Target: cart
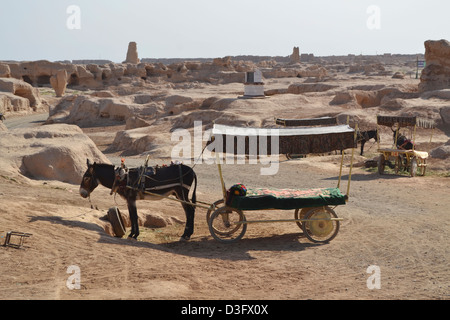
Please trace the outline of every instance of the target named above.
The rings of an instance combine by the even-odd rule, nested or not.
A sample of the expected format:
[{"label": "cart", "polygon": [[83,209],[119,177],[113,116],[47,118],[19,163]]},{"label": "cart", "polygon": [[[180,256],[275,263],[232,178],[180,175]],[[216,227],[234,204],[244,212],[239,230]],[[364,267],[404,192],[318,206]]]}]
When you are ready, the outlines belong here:
[{"label": "cart", "polygon": [[[298,154],[323,153],[352,148],[352,154],[346,194],[341,193],[340,187],[344,157],[344,151],[342,155],[337,188],[293,189],[253,188],[247,189],[245,195],[233,195],[225,186],[218,152],[250,155],[254,150],[268,147],[265,154],[269,154],[272,150],[268,131],[261,132],[254,128],[244,128],[219,125],[215,124],[212,131],[212,141],[221,141],[213,147],[216,153],[217,163],[222,189],[223,197],[212,204],[207,213],[208,227],[213,238],[221,242],[230,243],[237,241],[243,237],[246,232],[248,224],[276,222],[294,222],[302,229],[305,236],[312,242],[325,243],[331,241],[338,233],[341,220],[333,209],[339,205],[343,205],[348,202],[354,151],[356,144],[356,130],[346,125],[322,127],[284,128],[274,129],[279,145],[278,155],[287,153]],[[244,213],[257,210],[294,210],[294,219],[248,220]],[[230,142],[238,140],[245,141],[245,146],[241,148],[226,147],[225,141]],[[251,140],[259,145],[252,147],[248,145]],[[260,140],[264,135],[263,144]]]},{"label": "cart", "polygon": [[[330,126],[337,125],[337,117],[332,117],[324,116],[326,117],[313,118],[293,119],[275,118],[275,124],[285,127],[303,127],[326,126]],[[300,158],[307,156],[304,154],[296,154],[286,153],[285,155],[288,160],[295,158]]]},{"label": "cart", "polygon": [[[419,118],[415,116],[385,116],[377,115],[377,131],[380,125],[390,127],[393,132],[394,140],[392,148],[380,148],[378,143],[378,153],[380,153],[377,162],[378,171],[380,175],[384,175],[386,163],[394,163],[393,167],[396,174],[404,170],[409,171],[411,177],[415,177],[419,172],[423,176],[425,175],[427,164],[428,153],[424,151],[419,151],[415,150],[415,135],[417,126],[424,128],[434,128],[434,122],[426,119]],[[399,145],[400,131],[401,128],[406,128],[413,129],[412,140],[410,140],[410,146],[406,148],[404,145]]]}]

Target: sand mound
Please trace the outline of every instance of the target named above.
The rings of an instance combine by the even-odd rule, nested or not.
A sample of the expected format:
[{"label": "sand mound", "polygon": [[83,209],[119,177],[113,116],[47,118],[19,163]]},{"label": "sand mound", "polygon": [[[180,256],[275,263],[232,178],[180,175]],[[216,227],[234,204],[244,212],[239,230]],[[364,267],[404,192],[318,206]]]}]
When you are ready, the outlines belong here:
[{"label": "sand mound", "polygon": [[17,112],[26,113],[30,113],[37,110],[39,108],[43,107],[42,101],[38,89],[34,88],[29,84],[21,80],[12,78],[0,78],[0,113]]},{"label": "sand mound", "polygon": [[0,155],[1,170],[9,175],[16,175],[20,174],[37,179],[57,180],[74,184],[79,184],[82,176],[86,169],[86,159],[88,158],[94,161],[109,163],[109,161],[97,148],[93,141],[83,133],[79,127],[72,125],[58,124],[39,127],[32,129],[15,129],[8,131],[0,132],[0,145],[2,145],[2,151]]},{"label": "sand mound", "polygon": [[430,155],[431,157],[441,159],[445,159],[450,158],[450,140],[449,140],[443,145],[433,149],[430,151]]}]

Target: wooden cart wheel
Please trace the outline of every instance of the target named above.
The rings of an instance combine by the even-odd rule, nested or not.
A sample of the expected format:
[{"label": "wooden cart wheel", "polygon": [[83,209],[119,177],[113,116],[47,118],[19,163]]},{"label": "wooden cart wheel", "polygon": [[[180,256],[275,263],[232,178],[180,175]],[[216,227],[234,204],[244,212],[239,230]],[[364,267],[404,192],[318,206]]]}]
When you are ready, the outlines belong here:
[{"label": "wooden cart wheel", "polygon": [[378,169],[378,171],[380,175],[384,174],[385,164],[385,159],[383,154],[381,154],[378,159],[377,163]]},{"label": "wooden cart wheel", "polygon": [[206,219],[207,223],[209,222],[211,215],[212,212],[218,209],[219,206],[224,203],[224,199],[220,199],[220,200],[215,201],[211,207],[207,210]]},{"label": "wooden cart wheel", "polygon": [[[313,208],[306,208],[298,209],[299,208],[295,209],[295,213],[294,215],[296,220],[300,219],[304,219],[305,216],[307,212],[311,210]],[[302,222],[300,221],[296,221],[296,223],[301,230],[303,227]]]},{"label": "wooden cart wheel", "polygon": [[305,220],[307,219],[311,221],[303,221],[303,230],[304,234],[309,240],[313,242],[324,243],[331,241],[337,234],[339,230],[340,221],[330,220],[328,219],[333,218],[337,218],[336,214],[331,208],[327,207],[320,207],[318,208],[314,208],[308,211],[305,216]]},{"label": "wooden cart wheel", "polygon": [[399,155],[399,156],[396,157],[396,161],[395,172],[397,174],[405,169],[404,166],[404,161],[403,157]]},{"label": "wooden cart wheel", "polygon": [[422,176],[425,176],[427,166],[426,161],[426,159],[423,159],[422,162],[422,167],[421,165],[422,171]]},{"label": "wooden cart wheel", "polygon": [[113,229],[115,236],[120,238],[124,236],[126,231],[125,228],[125,224],[121,216],[119,209],[117,207],[113,207],[108,210],[108,211],[107,215],[110,222],[113,228]]},{"label": "wooden cart wheel", "polygon": [[410,172],[411,177],[415,177],[416,175],[418,166],[417,159],[418,158],[414,157],[411,159]]},{"label": "wooden cart wheel", "polygon": [[229,243],[234,242],[242,238],[246,232],[247,226],[245,216],[242,211],[233,208],[227,207],[221,207],[213,212],[208,222],[209,229],[211,234],[213,238],[219,241]]}]

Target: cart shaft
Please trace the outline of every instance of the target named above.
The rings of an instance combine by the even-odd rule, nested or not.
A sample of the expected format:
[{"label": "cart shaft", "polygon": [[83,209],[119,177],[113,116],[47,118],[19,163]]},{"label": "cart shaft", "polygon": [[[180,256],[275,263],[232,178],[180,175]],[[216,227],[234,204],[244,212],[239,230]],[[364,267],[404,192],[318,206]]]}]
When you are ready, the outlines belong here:
[{"label": "cart shaft", "polygon": [[263,223],[282,222],[298,222],[317,221],[342,221],[345,219],[341,218],[330,218],[328,219],[289,219],[269,220],[251,220],[235,222],[232,224],[242,224],[259,223]]}]

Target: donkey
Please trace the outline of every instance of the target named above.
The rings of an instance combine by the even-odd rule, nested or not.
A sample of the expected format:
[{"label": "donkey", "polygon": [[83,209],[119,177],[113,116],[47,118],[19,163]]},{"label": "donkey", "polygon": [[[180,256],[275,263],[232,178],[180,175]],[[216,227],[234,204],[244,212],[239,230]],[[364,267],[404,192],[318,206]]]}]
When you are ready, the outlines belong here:
[{"label": "donkey", "polygon": [[368,131],[358,131],[357,134],[357,142],[360,142],[361,144],[361,150],[360,155],[363,155],[364,147],[365,143],[371,139],[375,139],[375,143],[379,141],[379,137],[377,131],[378,130],[370,130]]},{"label": "donkey", "polygon": [[[158,200],[163,198],[157,195],[165,196],[174,195],[178,199],[183,201],[182,206],[185,212],[186,218],[186,223],[184,232],[180,240],[189,240],[194,230],[194,224],[195,206],[187,203],[190,189],[195,181],[191,202],[196,204],[196,198],[197,176],[191,167],[181,164],[175,164],[154,169],[150,176],[145,175],[145,179],[141,179],[144,175],[140,173],[139,169],[129,169],[127,176],[117,187],[117,179],[115,167],[113,165],[92,163],[87,159],[87,170],[84,174],[81,183],[79,193],[84,198],[88,198],[95,188],[100,184],[116,192],[127,201],[128,210],[131,223],[131,232],[129,238],[138,239],[139,231],[136,201],[145,199],[152,200]],[[156,195],[149,195],[141,191],[148,191]]]},{"label": "donkey", "polygon": [[[408,150],[412,150],[414,147],[413,141],[409,139],[405,136],[400,133],[398,129],[396,130],[391,130],[393,131],[393,135],[394,143],[396,143],[396,147],[399,149]],[[397,137],[397,141],[396,139]]]}]

